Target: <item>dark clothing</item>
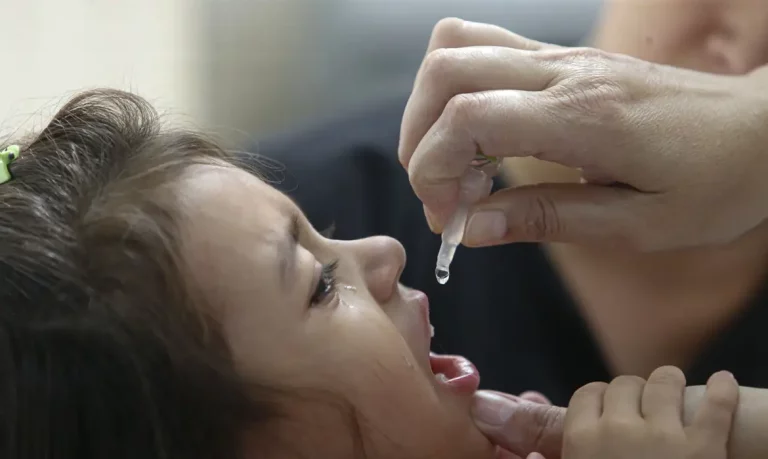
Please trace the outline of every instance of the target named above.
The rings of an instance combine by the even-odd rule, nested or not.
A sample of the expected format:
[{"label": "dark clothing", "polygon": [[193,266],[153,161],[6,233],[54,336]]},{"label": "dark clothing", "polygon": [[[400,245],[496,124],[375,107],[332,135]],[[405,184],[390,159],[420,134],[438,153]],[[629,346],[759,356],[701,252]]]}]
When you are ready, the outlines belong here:
[{"label": "dark clothing", "polygon": [[[464,355],[474,362],[480,371],[483,387],[514,393],[536,389],[551,398],[554,403],[564,405],[576,389],[590,381],[609,381],[611,377],[601,352],[586,323],[540,246],[533,244],[516,244],[493,248],[473,249],[459,248],[452,266],[450,282],[442,287],[436,282],[434,272],[440,237],[431,233],[426,224],[421,205],[409,185],[407,175],[397,161],[397,146],[401,117],[405,103],[404,99],[371,111],[340,119],[260,145],[258,151],[283,163],[288,175],[278,187],[296,200],[315,227],[321,230],[335,223],[337,239],[355,239],[375,235],[386,235],[396,238],[404,245],[409,258],[401,282],[425,292],[430,297],[432,322],[436,330],[433,346],[434,352]],[[768,291],[764,290],[729,330],[713,341],[687,373],[689,384],[704,384],[711,373],[725,369],[732,371],[742,385],[768,387]]]}]

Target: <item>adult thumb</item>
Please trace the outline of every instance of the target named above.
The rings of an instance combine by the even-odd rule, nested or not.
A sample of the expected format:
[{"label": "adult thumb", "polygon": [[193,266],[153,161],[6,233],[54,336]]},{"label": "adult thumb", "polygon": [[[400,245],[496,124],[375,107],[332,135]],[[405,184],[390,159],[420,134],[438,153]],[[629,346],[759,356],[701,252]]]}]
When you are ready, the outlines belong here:
[{"label": "adult thumb", "polygon": [[635,246],[644,244],[639,238],[649,236],[642,232],[642,220],[653,207],[649,205],[652,195],[626,188],[588,184],[561,183],[523,186],[501,190],[478,203],[471,209],[463,244],[472,247],[498,245],[515,242],[568,242],[588,244]]},{"label": "adult thumb", "polygon": [[559,459],[561,454],[563,431],[566,410],[563,408],[530,402],[514,396],[487,391],[478,391],[475,395],[472,412],[476,425],[489,439],[493,444],[522,457],[526,457],[533,452],[538,452],[548,459]]}]

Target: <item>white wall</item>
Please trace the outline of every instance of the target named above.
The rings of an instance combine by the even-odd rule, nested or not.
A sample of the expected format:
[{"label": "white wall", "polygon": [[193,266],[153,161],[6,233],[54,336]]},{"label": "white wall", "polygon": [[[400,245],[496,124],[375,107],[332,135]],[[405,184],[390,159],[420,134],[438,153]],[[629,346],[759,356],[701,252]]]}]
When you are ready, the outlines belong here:
[{"label": "white wall", "polygon": [[0,116],[0,143],[10,131],[44,123],[60,100],[79,90],[98,85],[130,89],[152,100],[158,108],[170,110],[239,143],[291,126],[297,122],[325,116],[392,95],[402,95],[409,88],[434,23],[443,16],[456,15],[473,20],[493,22],[538,39],[568,43],[577,41],[587,32],[602,0],[0,0]]},{"label": "white wall", "polygon": [[199,10],[196,0],[0,0],[0,20],[2,31],[0,44],[0,139],[16,130],[40,125],[62,99],[77,91],[91,87],[106,86],[133,90],[153,101],[160,109],[171,108],[175,114],[185,114],[197,118],[201,109],[199,71],[200,56],[195,25],[199,23],[195,16]]}]

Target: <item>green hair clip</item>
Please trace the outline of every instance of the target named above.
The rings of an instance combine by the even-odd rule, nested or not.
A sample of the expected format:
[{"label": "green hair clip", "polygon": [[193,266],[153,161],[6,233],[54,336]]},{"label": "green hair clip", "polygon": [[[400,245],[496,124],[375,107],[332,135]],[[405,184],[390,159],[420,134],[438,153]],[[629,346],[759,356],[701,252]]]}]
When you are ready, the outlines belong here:
[{"label": "green hair clip", "polygon": [[19,158],[20,154],[20,147],[17,145],[11,145],[5,149],[0,152],[0,185],[9,182],[13,178],[11,174],[9,169],[9,165]]},{"label": "green hair clip", "polygon": [[490,164],[497,165],[500,163],[500,158],[486,155],[478,151],[473,159],[470,164],[473,168],[482,168]]}]

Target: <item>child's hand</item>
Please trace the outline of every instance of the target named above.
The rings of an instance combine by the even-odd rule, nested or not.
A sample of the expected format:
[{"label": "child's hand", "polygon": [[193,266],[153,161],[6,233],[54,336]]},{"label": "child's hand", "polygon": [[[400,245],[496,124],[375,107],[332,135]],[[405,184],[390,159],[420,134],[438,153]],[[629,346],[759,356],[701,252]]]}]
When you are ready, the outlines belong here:
[{"label": "child's hand", "polygon": [[571,399],[566,416],[562,459],[726,459],[728,442],[739,393],[738,384],[730,373],[720,372],[710,377],[704,397],[690,425],[684,425],[682,416],[684,392],[686,381],[682,372],[674,367],[662,367],[653,372],[647,382],[641,378],[625,376],[614,379],[610,385],[603,383],[591,383],[578,390]]}]

